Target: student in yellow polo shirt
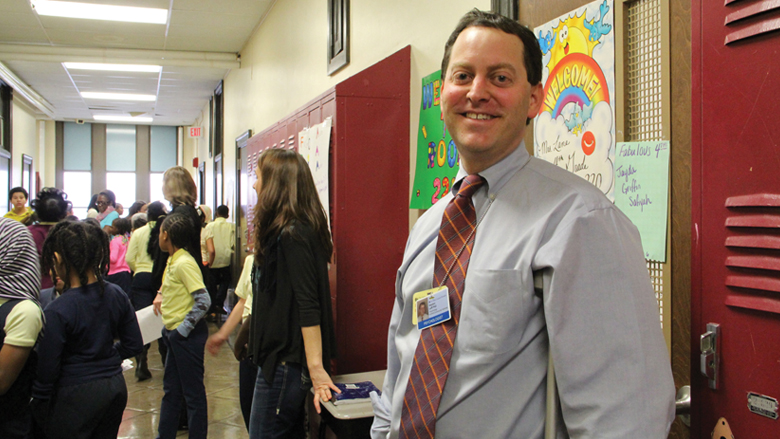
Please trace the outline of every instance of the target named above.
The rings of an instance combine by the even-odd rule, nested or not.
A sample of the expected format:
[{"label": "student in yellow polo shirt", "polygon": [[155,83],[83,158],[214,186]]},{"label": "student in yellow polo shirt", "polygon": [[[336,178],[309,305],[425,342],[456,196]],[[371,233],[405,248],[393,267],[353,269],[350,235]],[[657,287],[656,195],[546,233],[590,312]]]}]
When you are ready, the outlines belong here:
[{"label": "student in yellow polo shirt", "polygon": [[224,204],[217,207],[215,220],[207,225],[205,235],[208,253],[208,262],[211,279],[209,290],[212,300],[211,313],[224,314],[223,306],[227,295],[227,291],[232,282],[231,269],[231,261],[235,244],[235,224],[226,221],[229,216],[229,208]]},{"label": "student in yellow polo shirt", "polygon": [[14,187],[9,192],[9,200],[14,207],[3,216],[20,222],[26,226],[32,225],[33,221],[33,210],[27,206],[28,198],[28,192],[22,187]]},{"label": "student in yellow polo shirt", "polygon": [[158,433],[160,439],[176,438],[183,395],[187,406],[189,438],[206,438],[208,422],[207,403],[204,382],[204,352],[208,331],[204,317],[211,303],[204,285],[200,267],[186,247],[193,239],[192,235],[199,230],[189,217],[182,214],[172,214],[167,217],[162,224],[159,236],[159,247],[169,254],[160,292],[153,302],[155,312],[162,315],[163,324],[162,341],[168,348],[163,381],[164,396],[162,400]]}]

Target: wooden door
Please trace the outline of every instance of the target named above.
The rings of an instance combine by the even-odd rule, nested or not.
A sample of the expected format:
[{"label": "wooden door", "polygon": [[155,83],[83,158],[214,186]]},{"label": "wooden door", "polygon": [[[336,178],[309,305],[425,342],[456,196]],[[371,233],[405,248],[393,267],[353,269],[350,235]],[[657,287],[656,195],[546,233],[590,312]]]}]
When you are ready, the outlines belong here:
[{"label": "wooden door", "polygon": [[[777,401],[780,397],[780,126],[775,117],[780,111],[780,31],[780,4],[776,1],[714,0],[693,0],[692,5],[692,70],[693,74],[692,121],[692,221],[692,425],[691,438],[709,437],[719,417],[725,417],[737,438],[780,438],[780,421],[772,418],[777,416]],[[718,324],[721,336],[713,343],[720,355],[719,364],[713,355],[704,362],[719,366],[717,378],[712,381],[701,373],[700,335],[705,333],[708,322]]]}]

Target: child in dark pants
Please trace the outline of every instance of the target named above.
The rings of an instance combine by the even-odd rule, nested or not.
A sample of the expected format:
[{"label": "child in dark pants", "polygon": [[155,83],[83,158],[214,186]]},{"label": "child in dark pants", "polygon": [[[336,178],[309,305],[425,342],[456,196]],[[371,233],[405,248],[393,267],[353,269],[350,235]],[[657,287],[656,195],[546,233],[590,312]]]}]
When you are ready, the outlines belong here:
[{"label": "child in dark pants", "polygon": [[185,247],[193,239],[190,235],[199,231],[187,216],[180,214],[171,214],[162,223],[159,236],[160,249],[170,254],[163,277],[162,287],[153,304],[155,313],[161,314],[164,325],[161,342],[165,343],[168,349],[163,382],[164,395],[161,407],[158,437],[162,439],[172,438],[176,436],[183,395],[186,404],[190,438],[205,438],[207,434],[208,418],[204,378],[204,349],[208,334],[206,323],[203,319],[211,303],[203,282],[200,267]]},{"label": "child in dark pants", "polygon": [[64,291],[60,297],[48,305],[45,311],[45,328],[38,349],[38,374],[33,387],[33,405],[34,415],[49,439],[66,438],[116,438],[127,399],[127,390],[122,373],[121,361],[140,353],[143,344],[135,313],[125,293],[118,287],[103,280],[109,260],[108,236],[97,226],[89,223],[64,221],[51,228],[43,247],[43,266],[46,273],[53,271],[64,281]]}]

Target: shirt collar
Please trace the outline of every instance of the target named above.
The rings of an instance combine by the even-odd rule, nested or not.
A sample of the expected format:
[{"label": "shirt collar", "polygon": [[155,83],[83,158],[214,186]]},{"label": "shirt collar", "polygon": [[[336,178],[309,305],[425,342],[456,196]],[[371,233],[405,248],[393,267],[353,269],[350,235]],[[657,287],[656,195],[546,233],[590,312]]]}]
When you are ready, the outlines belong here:
[{"label": "shirt collar", "polygon": [[[513,175],[530,160],[530,156],[525,147],[524,140],[515,150],[502,160],[483,171],[479,173],[487,182],[486,187],[490,194],[495,194],[500,191]],[[464,179],[468,174],[461,166],[456,176],[456,180],[452,187],[452,191],[453,195],[457,194]],[[481,187],[478,192],[482,190]]]},{"label": "shirt collar", "polygon": [[187,253],[187,250],[183,248],[179,248],[173,255],[170,255],[169,259],[169,263],[173,264],[172,263],[179,258],[184,254]]}]

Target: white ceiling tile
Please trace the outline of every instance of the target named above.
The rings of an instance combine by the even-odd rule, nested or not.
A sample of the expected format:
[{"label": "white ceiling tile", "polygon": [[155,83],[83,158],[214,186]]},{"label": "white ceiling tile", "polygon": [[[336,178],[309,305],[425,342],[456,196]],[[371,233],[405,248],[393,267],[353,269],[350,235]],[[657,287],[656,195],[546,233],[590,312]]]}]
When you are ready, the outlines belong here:
[{"label": "white ceiling tile", "polygon": [[181,28],[186,28],[206,33],[213,33],[213,31],[222,30],[231,28],[244,29],[248,27],[252,28],[256,25],[260,18],[260,14],[251,14],[231,13],[224,11],[221,13],[217,13],[206,11],[179,11],[175,14],[171,16],[170,29]]},{"label": "white ceiling tile", "polygon": [[130,6],[152,8],[167,9],[169,8],[170,0],[76,0],[81,3],[101,4],[117,6]]},{"label": "white ceiling tile", "polygon": [[4,26],[25,27],[35,27],[40,28],[40,25],[34,14],[27,12],[16,12],[4,11],[0,8],[0,25]]},{"label": "white ceiling tile", "polygon": [[48,44],[49,40],[44,32],[41,28],[31,27],[17,27],[0,24],[0,42],[5,43],[21,43],[44,44]]},{"label": "white ceiling tile", "polygon": [[226,47],[226,52],[238,53],[245,43],[238,38],[232,38],[229,36],[211,37],[193,36],[181,36],[175,38],[169,37],[166,42],[166,49],[178,51],[191,51],[196,49],[200,51],[211,52],[217,52]]},{"label": "white ceiling tile", "polygon": [[149,34],[136,34],[128,33],[122,34],[87,32],[83,32],[71,30],[57,29],[47,30],[47,32],[53,44],[63,46],[90,47],[113,48],[127,48],[153,50],[160,50],[164,49],[164,38]]},{"label": "white ceiling tile", "polygon": [[164,35],[166,26],[162,24],[134,23],[102,20],[92,20],[62,17],[40,16],[40,21],[46,30],[70,30],[82,32],[110,33],[117,34],[131,33],[136,34],[147,33],[157,35]]},{"label": "white ceiling tile", "polygon": [[[28,0],[0,0],[0,43],[27,43],[59,47],[116,48],[234,53],[239,51],[274,0],[232,0],[228,3],[208,0],[78,0],[89,3],[164,8],[173,7],[167,40],[165,34],[166,26],[36,16],[30,7]],[[153,124],[183,125],[192,123],[199,116],[219,82],[228,73],[226,69],[164,66],[162,74],[135,74],[108,72],[71,71],[69,75],[59,62],[37,62],[0,59],[19,77],[54,106],[56,120],[91,119],[93,111],[142,111],[156,114]],[[87,100],[81,98],[78,91],[107,91],[152,94],[159,92],[157,101],[149,103]]]},{"label": "white ceiling tile", "polygon": [[15,13],[27,13],[31,15],[33,14],[29,1],[25,0],[2,0],[0,3],[0,13],[2,14],[14,12]]},{"label": "white ceiling tile", "polygon": [[188,0],[174,2],[173,7],[174,14],[183,11],[195,11],[215,13],[239,13],[256,16],[258,22],[275,0],[232,0],[229,2],[222,2],[210,0]]}]

